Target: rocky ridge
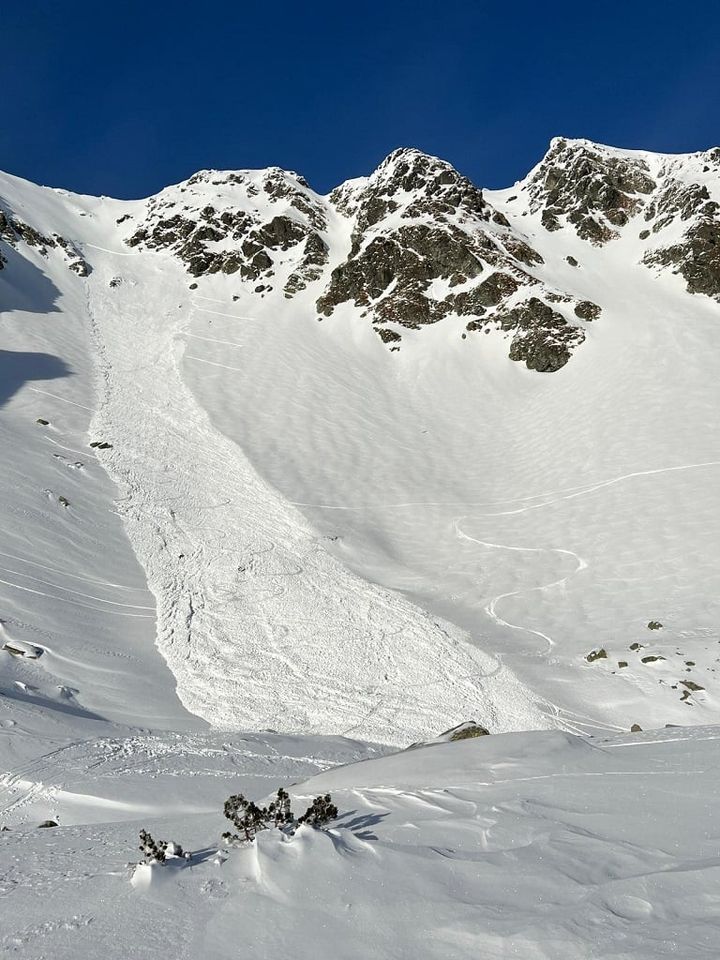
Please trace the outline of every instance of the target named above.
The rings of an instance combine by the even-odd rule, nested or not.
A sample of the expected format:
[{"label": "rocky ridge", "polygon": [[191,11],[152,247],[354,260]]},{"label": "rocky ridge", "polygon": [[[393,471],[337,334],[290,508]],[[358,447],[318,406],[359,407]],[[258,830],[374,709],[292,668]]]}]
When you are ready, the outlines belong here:
[{"label": "rocky ridge", "polygon": [[399,150],[390,155],[366,182],[339,187],[328,199],[352,224],[350,250],[345,260],[336,266],[316,307],[326,317],[342,304],[351,303],[370,318],[382,339],[397,350],[402,334],[398,327],[418,328],[453,316],[464,320],[466,333],[495,327],[511,333],[510,356],[538,371],[553,371],[567,363],[571,350],[585,339],[579,316],[550,307],[550,303],[576,304],[568,294],[547,288],[531,271],[544,259],[485,198],[482,191],[445,162],[413,150]]},{"label": "rocky ridge", "polygon": [[[116,218],[120,240],[133,249],[167,253],[182,261],[194,289],[205,275],[223,274],[237,281],[239,293],[296,300],[300,311],[313,311],[320,320],[351,310],[366,319],[391,352],[401,348],[404,331],[444,322],[461,338],[493,332],[508,340],[508,356],[541,373],[562,368],[586,338],[587,325],[601,320],[601,306],[550,284],[537,233],[564,232],[592,246],[604,246],[633,235],[639,244],[639,261],[655,271],[672,271],[683,278],[688,292],[720,299],[720,148],[689,155],[668,156],[609,148],[586,141],[556,138],[542,161],[502,201],[486,194],[446,162],[413,149],[396,150],[368,177],[346,182],[324,197],[314,192],[300,175],[276,167],[258,171],[202,171]],[[45,236],[0,206],[0,269],[3,265],[2,244],[26,243],[44,256],[54,249],[62,250],[71,270],[85,277],[90,268],[73,243],[56,234]],[[574,267],[579,261],[569,254],[563,258]]]}]

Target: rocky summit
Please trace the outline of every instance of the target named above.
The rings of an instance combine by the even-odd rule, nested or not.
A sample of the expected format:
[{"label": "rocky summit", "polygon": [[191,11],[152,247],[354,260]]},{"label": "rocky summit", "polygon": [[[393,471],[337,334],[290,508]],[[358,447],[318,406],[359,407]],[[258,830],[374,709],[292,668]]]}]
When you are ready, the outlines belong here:
[{"label": "rocky summit", "polygon": [[[187,271],[192,289],[198,289],[206,276],[222,273],[233,279],[239,296],[296,300],[299,309],[315,311],[319,321],[350,313],[371,325],[389,351],[399,352],[408,331],[444,323],[450,337],[466,340],[484,332],[506,341],[505,356],[543,374],[561,369],[586,339],[590,323],[602,323],[602,304],[582,294],[583,247],[608,248],[653,270],[679,274],[688,292],[720,300],[720,148],[690,155],[669,156],[610,148],[586,141],[556,138],[542,161],[511,190],[483,191],[446,162],[415,149],[397,149],[368,177],[345,182],[325,197],[314,192],[302,176],[276,167],[258,171],[203,171],[143,202],[133,203],[116,220],[119,245],[179,259]],[[72,239],[43,234],[16,213],[0,205],[0,269],[8,261],[2,249],[28,243],[48,256],[61,252],[71,270],[85,277],[89,268]],[[555,263],[567,264],[572,280],[558,286]]]}]

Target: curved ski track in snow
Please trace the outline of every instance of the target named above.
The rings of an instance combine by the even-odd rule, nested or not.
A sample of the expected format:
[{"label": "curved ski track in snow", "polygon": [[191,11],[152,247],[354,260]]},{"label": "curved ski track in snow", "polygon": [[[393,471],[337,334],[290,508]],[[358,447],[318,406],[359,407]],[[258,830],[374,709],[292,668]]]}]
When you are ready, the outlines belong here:
[{"label": "curved ski track in snow", "polygon": [[500,617],[497,611],[497,605],[502,600],[528,592],[539,591],[546,591],[556,587],[564,586],[570,578],[575,576],[588,566],[587,562],[577,554],[570,550],[562,548],[550,548],[524,547],[495,543],[470,536],[462,530],[459,524],[466,517],[458,517],[453,520],[453,526],[457,537],[477,544],[488,549],[505,550],[516,552],[537,553],[555,553],[571,557],[575,560],[577,565],[575,570],[565,576],[543,584],[523,590],[509,591],[495,596],[484,608],[487,615],[499,625],[510,629],[523,631],[536,636],[545,641],[550,649],[554,648],[555,642],[549,635],[537,630],[510,622]]}]

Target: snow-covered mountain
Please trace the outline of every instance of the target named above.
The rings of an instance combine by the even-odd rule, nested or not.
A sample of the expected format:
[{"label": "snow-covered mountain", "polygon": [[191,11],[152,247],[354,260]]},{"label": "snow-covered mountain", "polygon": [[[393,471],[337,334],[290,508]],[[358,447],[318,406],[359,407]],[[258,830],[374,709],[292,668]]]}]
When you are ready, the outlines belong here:
[{"label": "snow-covered mountain", "polygon": [[[329,902],[328,938],[352,928],[361,955],[565,957],[663,957],[680,930],[687,958],[710,956],[716,894],[706,812],[718,709],[720,390],[720,150],[671,157],[558,138],[526,178],[505,191],[482,191],[447,163],[412,149],[396,150],[371,174],[321,196],[288,170],[203,172],[144,201],[79,196],[0,174],[0,517],[0,827],[13,929],[0,942],[10,955],[87,956],[94,923],[104,946],[139,908],[147,925],[198,910],[205,926],[183,947],[169,933],[160,956],[224,955],[238,943],[232,927],[238,883],[254,883],[251,957],[291,942],[286,926],[268,934],[278,904],[313,899],[298,953],[318,947],[320,888],[302,887],[313,863],[348,895]],[[312,832],[276,849],[264,836],[252,864],[239,855],[223,867],[196,864],[199,879],[157,896],[129,888],[118,919],[101,902],[123,883],[121,845],[154,815],[160,836],[171,820],[189,844],[213,843],[210,815],[239,786],[260,799],[279,785],[370,757],[298,788],[298,797],[331,788],[346,816],[327,848]],[[90,872],[109,844],[114,862],[82,910],[65,897],[38,922],[20,892]],[[543,730],[382,756],[468,720],[497,732]],[[551,922],[503,891],[547,862],[563,881],[537,880],[555,907]],[[650,875],[698,870],[697,911],[677,905],[677,888]],[[393,885],[412,882],[405,914],[391,897],[384,913],[372,888],[385,870]],[[680,823],[682,811],[694,821],[681,856],[657,840]],[[663,731],[667,723],[698,729],[617,738],[634,724]],[[117,957],[151,955],[151,941],[139,934]],[[486,785],[503,780],[505,750],[516,760],[498,797]],[[599,923],[613,932],[600,953],[590,944]],[[439,918],[415,925],[421,904],[436,906]],[[36,834],[34,824],[56,815],[65,826]],[[344,927],[337,913],[356,905],[361,918]],[[381,914],[384,934],[370,937],[367,918]],[[597,782],[615,794],[593,810]],[[597,827],[613,816],[624,820],[621,832]],[[627,752],[643,763],[608,763]],[[679,806],[664,811],[671,784]]]}]

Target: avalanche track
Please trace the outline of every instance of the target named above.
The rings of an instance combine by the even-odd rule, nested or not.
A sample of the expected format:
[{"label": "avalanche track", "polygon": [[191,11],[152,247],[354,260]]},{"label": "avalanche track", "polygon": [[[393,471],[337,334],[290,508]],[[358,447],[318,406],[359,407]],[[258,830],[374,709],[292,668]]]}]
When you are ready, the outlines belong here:
[{"label": "avalanche track", "polygon": [[429,736],[463,718],[479,716],[494,729],[546,728],[550,722],[529,693],[502,664],[466,642],[463,633],[404,600],[347,572],[300,515],[257,476],[238,446],[218,431],[183,382],[178,368],[184,347],[179,337],[190,325],[196,307],[188,300],[186,276],[169,256],[122,260],[123,283],[111,289],[108,282],[119,268],[114,254],[95,248],[88,286],[88,307],[100,356],[102,400],[92,423],[93,436],[112,439],[112,448],[99,454],[122,493],[118,507],[157,601],[158,645],[176,677],[182,704],[217,727],[346,734],[385,743],[402,743]]}]

